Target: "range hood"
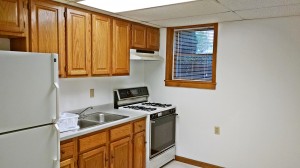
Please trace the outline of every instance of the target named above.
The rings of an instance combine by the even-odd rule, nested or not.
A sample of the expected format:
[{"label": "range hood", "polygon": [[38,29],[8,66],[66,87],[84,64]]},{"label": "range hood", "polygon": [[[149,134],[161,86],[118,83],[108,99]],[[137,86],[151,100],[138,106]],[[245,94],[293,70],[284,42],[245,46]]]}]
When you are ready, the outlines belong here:
[{"label": "range hood", "polygon": [[159,61],[163,60],[163,58],[159,56],[158,52],[156,51],[148,51],[142,50],[130,49],[130,60],[134,60],[151,61]]}]

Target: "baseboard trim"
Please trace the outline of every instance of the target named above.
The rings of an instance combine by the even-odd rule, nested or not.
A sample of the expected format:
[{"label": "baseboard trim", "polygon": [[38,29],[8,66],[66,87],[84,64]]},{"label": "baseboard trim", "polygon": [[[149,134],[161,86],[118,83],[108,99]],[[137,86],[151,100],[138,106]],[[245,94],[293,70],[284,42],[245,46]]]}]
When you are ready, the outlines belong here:
[{"label": "baseboard trim", "polygon": [[222,167],[211,164],[195,160],[194,160],[180,156],[177,156],[176,154],[175,159],[175,160],[181,162],[192,165],[201,167],[202,168],[224,168]]}]

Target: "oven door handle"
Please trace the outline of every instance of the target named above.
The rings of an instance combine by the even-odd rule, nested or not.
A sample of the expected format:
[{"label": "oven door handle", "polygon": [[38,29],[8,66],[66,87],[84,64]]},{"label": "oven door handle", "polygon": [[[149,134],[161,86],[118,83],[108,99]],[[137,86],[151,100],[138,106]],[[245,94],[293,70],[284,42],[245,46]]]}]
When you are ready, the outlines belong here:
[{"label": "oven door handle", "polygon": [[152,123],[150,124],[153,124],[155,123],[155,120],[161,119],[167,117],[173,116],[177,116],[179,114],[176,113],[172,113],[174,114],[171,114],[160,117],[153,119],[152,118],[150,122]]}]

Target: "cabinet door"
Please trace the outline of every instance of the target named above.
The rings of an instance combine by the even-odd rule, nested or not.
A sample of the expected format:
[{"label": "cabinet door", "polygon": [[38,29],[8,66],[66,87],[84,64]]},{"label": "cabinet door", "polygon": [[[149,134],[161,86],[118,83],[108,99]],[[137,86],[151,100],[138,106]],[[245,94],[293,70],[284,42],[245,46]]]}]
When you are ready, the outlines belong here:
[{"label": "cabinet door", "polygon": [[112,67],[113,72],[112,70],[113,75],[129,75],[130,65],[129,55],[130,45],[130,25],[128,22],[117,20],[113,20],[113,58],[112,63],[113,61]]},{"label": "cabinet door", "polygon": [[132,143],[130,137],[128,137],[115,142],[114,142],[110,144],[110,160],[111,158],[110,168],[131,168],[132,166]]},{"label": "cabinet door", "polygon": [[153,50],[159,50],[159,38],[160,40],[159,33],[159,29],[157,28],[147,28],[147,48]]},{"label": "cabinet door", "polygon": [[24,32],[24,18],[23,13],[24,15],[23,9],[23,5],[22,0],[0,0],[0,30],[3,31],[12,32],[16,32],[21,33],[19,32]]},{"label": "cabinet door", "polygon": [[74,160],[72,159],[68,159],[64,161],[61,161],[60,164],[60,168],[75,168],[74,165]]},{"label": "cabinet door", "polygon": [[133,159],[133,167],[136,168],[145,168],[145,161],[146,157],[145,148],[146,147],[145,140],[145,131],[138,133],[134,135]]},{"label": "cabinet door", "polygon": [[64,7],[48,2],[47,3],[43,1],[33,0],[31,4],[32,4],[31,9],[31,52],[51,53],[55,53],[59,54],[59,75],[63,77],[65,74],[65,21],[63,11],[64,13]]},{"label": "cabinet door", "polygon": [[134,25],[133,23],[132,28],[132,48],[136,48],[140,49],[139,48],[143,49],[146,48],[146,34],[147,36],[146,29],[147,31],[146,27],[139,25]]},{"label": "cabinet door", "polygon": [[110,75],[111,73],[111,20],[109,17],[105,16],[96,15],[92,15],[92,75]]},{"label": "cabinet door", "polygon": [[106,146],[101,147],[94,150],[84,153],[79,156],[79,168],[106,168],[108,163],[107,164],[108,160],[106,156]]},{"label": "cabinet door", "polygon": [[71,9],[67,9],[67,75],[74,76],[85,76],[90,75],[91,60],[91,17],[89,13]]}]

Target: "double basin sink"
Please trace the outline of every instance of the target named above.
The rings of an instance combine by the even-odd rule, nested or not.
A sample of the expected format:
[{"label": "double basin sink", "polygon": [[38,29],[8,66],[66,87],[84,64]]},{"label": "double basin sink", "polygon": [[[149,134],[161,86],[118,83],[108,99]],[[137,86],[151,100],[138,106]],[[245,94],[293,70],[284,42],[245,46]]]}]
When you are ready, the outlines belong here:
[{"label": "double basin sink", "polygon": [[123,119],[128,117],[128,116],[113,114],[100,112],[96,112],[91,114],[86,115],[80,119],[78,120],[78,124],[81,130],[82,129],[83,129],[99,125],[101,125],[115,121]]}]

